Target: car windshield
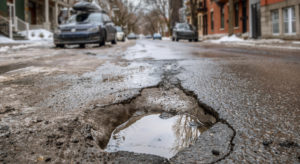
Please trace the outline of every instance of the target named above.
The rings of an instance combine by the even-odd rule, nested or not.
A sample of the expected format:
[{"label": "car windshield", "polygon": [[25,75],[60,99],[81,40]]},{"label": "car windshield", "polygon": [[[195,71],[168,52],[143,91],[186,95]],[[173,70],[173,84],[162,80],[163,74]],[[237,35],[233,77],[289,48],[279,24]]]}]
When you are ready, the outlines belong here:
[{"label": "car windshield", "polygon": [[122,28],[120,27],[116,27],[117,32],[122,32]]},{"label": "car windshield", "polygon": [[102,15],[103,14],[97,13],[82,13],[84,14],[79,14],[71,16],[69,20],[68,19],[68,23],[98,23],[103,22]]},{"label": "car windshield", "polygon": [[189,30],[191,29],[191,26],[187,24],[178,24],[177,27],[178,29],[182,29]]},{"label": "car windshield", "polygon": [[153,35],[155,36],[159,36],[161,35],[157,33],[155,34]]}]

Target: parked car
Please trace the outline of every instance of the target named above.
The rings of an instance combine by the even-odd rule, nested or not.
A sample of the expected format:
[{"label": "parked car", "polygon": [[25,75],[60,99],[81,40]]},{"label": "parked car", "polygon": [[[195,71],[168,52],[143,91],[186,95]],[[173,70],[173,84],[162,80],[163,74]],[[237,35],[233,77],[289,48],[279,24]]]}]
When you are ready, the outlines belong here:
[{"label": "parked car", "polygon": [[159,39],[157,40],[162,40],[162,38],[161,34],[157,33],[156,32],[153,36],[153,40]]},{"label": "parked car", "polygon": [[196,29],[192,25],[184,23],[176,23],[176,24],[173,29],[172,40],[174,41],[185,40],[194,41],[198,41],[198,33]]},{"label": "parked car", "polygon": [[136,34],[132,33],[131,33],[126,37],[130,40],[134,40],[138,38],[138,37]]},{"label": "parked car", "polygon": [[121,27],[117,26],[116,25],[117,35],[117,40],[119,41],[123,41],[124,42],[126,37],[124,32],[123,31]]},{"label": "parked car", "polygon": [[60,25],[56,30],[54,36],[54,44],[58,47],[63,47],[66,45],[74,44],[78,44],[82,47],[85,47],[85,44],[93,44],[97,43],[101,46],[105,45],[106,42],[110,42],[113,44],[117,44],[116,37],[117,32],[115,28],[113,23],[105,12],[88,12],[84,13],[80,12],[79,14],[72,15],[66,24]]},{"label": "parked car", "polygon": [[152,36],[150,35],[146,35],[145,38],[148,39],[152,39]]}]

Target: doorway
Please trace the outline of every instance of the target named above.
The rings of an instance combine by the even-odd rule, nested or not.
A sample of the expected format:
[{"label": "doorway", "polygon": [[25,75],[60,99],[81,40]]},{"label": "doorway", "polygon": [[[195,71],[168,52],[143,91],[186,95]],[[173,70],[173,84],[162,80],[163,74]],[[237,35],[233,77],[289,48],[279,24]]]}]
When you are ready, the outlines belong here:
[{"label": "doorway", "polygon": [[207,27],[208,29],[207,18],[207,14],[203,15],[203,35],[207,35],[208,34],[208,30]]},{"label": "doorway", "polygon": [[245,33],[247,32],[247,22],[248,18],[247,13],[247,3],[248,5],[247,0],[243,0],[242,3],[242,32]]},{"label": "doorway", "polygon": [[252,21],[252,36],[253,38],[257,38],[261,37],[261,27],[260,16],[261,18],[260,13],[260,3],[255,3],[251,5]]},{"label": "doorway", "polygon": [[36,3],[35,3],[31,1],[28,2],[29,14],[28,12],[29,16],[29,23],[34,25],[37,24],[37,20],[36,9]]}]

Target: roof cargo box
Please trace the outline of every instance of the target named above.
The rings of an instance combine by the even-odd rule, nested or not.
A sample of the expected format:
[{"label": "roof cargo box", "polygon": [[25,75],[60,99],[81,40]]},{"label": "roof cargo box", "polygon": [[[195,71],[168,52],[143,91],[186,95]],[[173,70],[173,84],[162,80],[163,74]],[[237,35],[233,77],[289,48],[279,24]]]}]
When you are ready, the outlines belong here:
[{"label": "roof cargo box", "polygon": [[98,4],[94,3],[86,2],[83,1],[81,2],[76,3],[73,7],[74,10],[78,11],[93,12],[101,12],[102,10],[100,6]]}]

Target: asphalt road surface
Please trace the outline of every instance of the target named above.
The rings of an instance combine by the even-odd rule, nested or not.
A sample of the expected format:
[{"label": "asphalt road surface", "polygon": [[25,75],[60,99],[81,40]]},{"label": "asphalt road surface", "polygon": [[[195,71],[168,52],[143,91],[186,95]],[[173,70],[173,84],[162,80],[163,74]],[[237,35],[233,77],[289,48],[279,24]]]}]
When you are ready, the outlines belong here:
[{"label": "asphalt road surface", "polygon": [[[1,163],[29,163],[40,162],[61,163],[90,162],[101,163],[106,162],[127,163],[300,163],[300,52],[282,49],[268,49],[242,46],[231,46],[219,44],[139,40],[103,47],[89,46],[85,49],[74,47],[69,47],[65,49],[57,49],[49,45],[9,51],[5,53],[0,53],[0,159]],[[116,127],[129,120],[134,114],[139,116],[155,112],[163,112],[175,115],[185,113],[195,116],[203,123],[201,133],[193,143],[179,150],[177,154],[169,159],[153,155],[122,151],[118,152],[106,152],[105,149],[113,131]],[[191,136],[183,136],[181,140],[186,141]]]}]

